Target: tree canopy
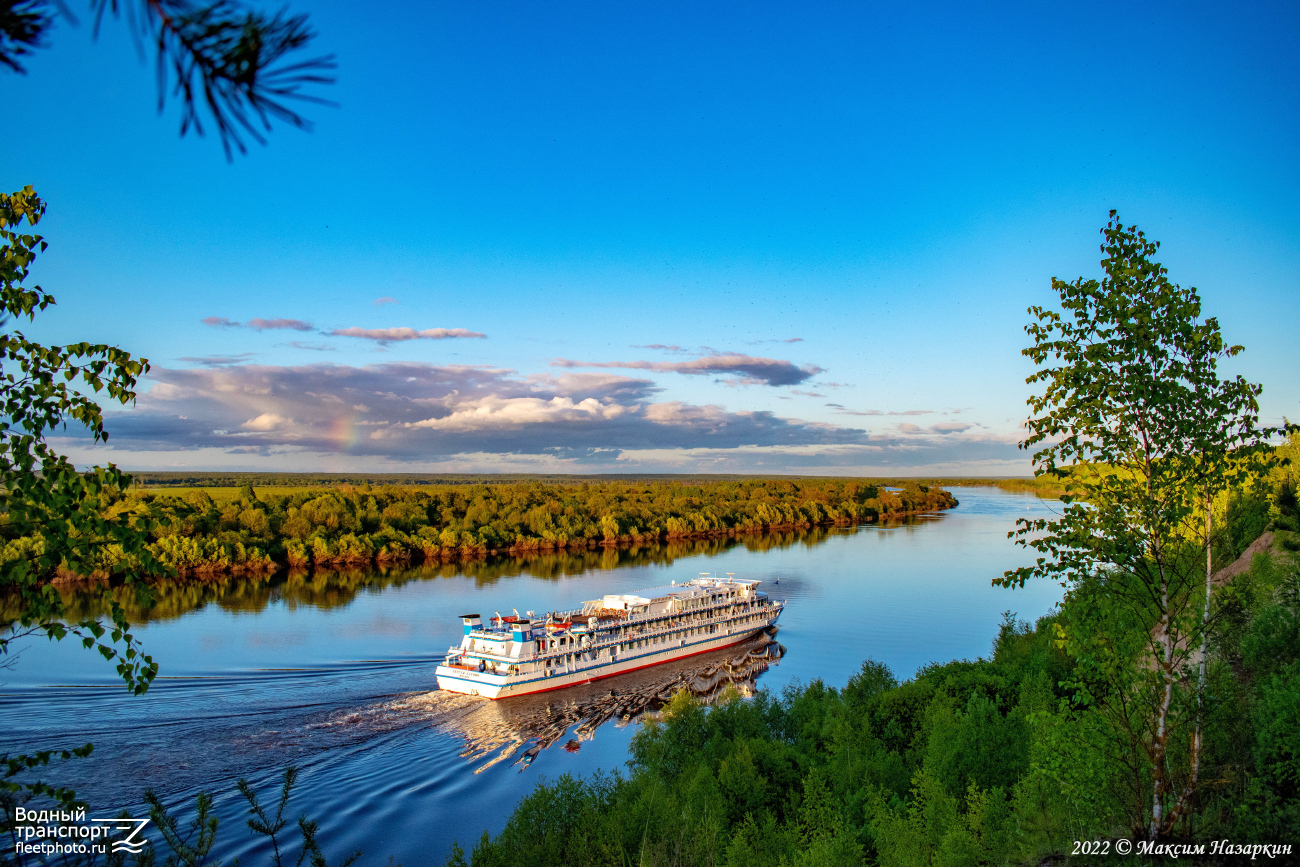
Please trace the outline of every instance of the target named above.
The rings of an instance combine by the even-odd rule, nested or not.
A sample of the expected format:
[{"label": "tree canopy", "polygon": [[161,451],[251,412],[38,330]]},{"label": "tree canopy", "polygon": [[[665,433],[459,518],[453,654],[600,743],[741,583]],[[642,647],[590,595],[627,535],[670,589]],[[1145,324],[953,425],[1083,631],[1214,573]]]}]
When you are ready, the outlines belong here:
[{"label": "tree canopy", "polygon": [[[1084,603],[1064,643],[1105,677],[1111,687],[1095,699],[1109,706],[1129,750],[1134,786],[1150,800],[1130,818],[1153,839],[1169,833],[1188,810],[1198,785],[1209,628],[1213,614],[1213,515],[1216,496],[1264,475],[1273,457],[1267,440],[1275,431],[1259,427],[1258,387],[1239,376],[1220,379],[1217,364],[1243,350],[1224,341],[1216,318],[1203,319],[1198,290],[1172,283],[1155,257],[1159,247],[1135,227],[1125,227],[1113,210],[1103,233],[1103,279],[1052,280],[1062,309],[1029,308],[1034,319],[1025,329],[1035,342],[1023,352],[1041,368],[1026,381],[1043,389],[1027,401],[1033,413],[1022,448],[1033,449],[1037,475],[1066,476],[1066,503],[1058,519],[1021,520],[1014,535],[1040,555],[1033,565],[1010,571],[996,583],[1017,587],[1033,576],[1057,579]],[[1190,736],[1192,747],[1181,768],[1171,766],[1171,739]],[[1121,643],[1115,624],[1122,620],[1136,626]],[[1189,685],[1187,669],[1198,670]]]},{"label": "tree canopy", "polygon": [[[146,551],[175,575],[205,575],[273,569],[282,564],[300,567],[384,564],[419,559],[441,561],[501,554],[755,534],[775,529],[852,524],[953,507],[957,500],[946,490],[910,482],[895,490],[858,480],[766,479],[696,484],[676,482],[568,484],[517,483],[426,487],[356,486],[255,489],[250,483],[224,492],[151,490],[104,493],[99,502],[105,516],[151,518]],[[112,547],[102,547],[93,562],[82,563],[81,576],[106,575],[133,568],[134,554]],[[46,545],[39,527],[7,538],[0,547],[0,563]]]}]

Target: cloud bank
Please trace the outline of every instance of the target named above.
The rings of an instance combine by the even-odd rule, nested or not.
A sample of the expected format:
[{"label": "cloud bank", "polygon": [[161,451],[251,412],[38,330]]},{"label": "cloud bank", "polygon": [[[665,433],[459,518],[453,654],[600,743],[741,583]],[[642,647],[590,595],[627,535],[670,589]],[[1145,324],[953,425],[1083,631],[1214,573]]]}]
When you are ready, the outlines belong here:
[{"label": "cloud bank", "polygon": [[267,319],[263,318],[254,318],[245,323],[231,320],[224,317],[211,316],[203,319],[202,323],[211,327],[224,328],[230,328],[245,327],[260,331],[285,329],[300,331],[312,331],[315,325],[298,319],[282,318]]},{"label": "cloud bank", "polygon": [[329,364],[290,366],[249,365],[151,371],[152,389],[138,397],[136,409],[112,414],[110,449],[157,453],[185,451],[267,456],[290,454],[345,455],[400,463],[445,461],[469,453],[559,458],[584,463],[616,463],[626,452],[653,451],[818,448],[869,444],[863,430],[779,417],[769,411],[732,411],[719,406],[653,400],[659,390],[648,380],[592,371],[521,377],[512,371],[487,367],[406,362],[358,367]]},{"label": "cloud bank", "polygon": [[[437,340],[455,338],[486,338],[485,334],[462,328],[440,328],[418,329],[407,327],[376,328],[346,327],[321,332],[333,336],[352,337],[374,341],[384,345],[393,342],[423,339]],[[200,321],[209,327],[226,329],[237,328],[247,328],[259,331],[276,330],[315,331],[315,325],[303,320],[288,318],[253,318],[244,323],[219,316],[209,316]],[[396,299],[386,297],[375,300],[376,305],[398,303]]]},{"label": "cloud bank", "polygon": [[589,362],[558,358],[551,361],[552,366],[566,368],[608,368],[646,370],[661,372],[673,372],[691,375],[715,375],[736,377],[725,381],[730,384],[741,385],[762,384],[772,386],[784,386],[797,385],[825,370],[815,365],[797,366],[790,361],[738,354],[716,354],[689,361],[675,362],[632,361],[624,362]]},{"label": "cloud bank", "polygon": [[914,416],[930,414],[934,414],[935,410],[911,410],[899,411],[865,410],[861,411],[849,410],[842,405],[837,403],[828,403],[824,405],[830,407],[842,414],[857,416],[875,417],[892,416]]},{"label": "cloud bank", "polygon": [[372,329],[357,327],[335,329],[327,333],[333,336],[355,337],[374,341],[384,344],[395,342],[419,339],[486,338],[485,334],[461,328],[436,328],[420,330],[408,327]]}]

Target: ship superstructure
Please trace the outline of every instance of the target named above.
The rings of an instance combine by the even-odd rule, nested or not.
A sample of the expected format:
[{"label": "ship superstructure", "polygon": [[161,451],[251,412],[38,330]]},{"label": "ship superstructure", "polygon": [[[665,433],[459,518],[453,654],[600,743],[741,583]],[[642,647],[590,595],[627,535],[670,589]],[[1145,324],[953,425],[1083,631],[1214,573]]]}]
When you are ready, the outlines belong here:
[{"label": "ship superstructure", "polygon": [[612,594],[582,604],[582,609],[536,616],[532,613],[493,616],[485,623],[479,614],[462,615],[464,637],[435,671],[440,689],[495,699],[568,687],[740,643],[775,623],[785,604],[757,590],[760,581],[713,577],[703,573],[695,580],[628,594]]}]

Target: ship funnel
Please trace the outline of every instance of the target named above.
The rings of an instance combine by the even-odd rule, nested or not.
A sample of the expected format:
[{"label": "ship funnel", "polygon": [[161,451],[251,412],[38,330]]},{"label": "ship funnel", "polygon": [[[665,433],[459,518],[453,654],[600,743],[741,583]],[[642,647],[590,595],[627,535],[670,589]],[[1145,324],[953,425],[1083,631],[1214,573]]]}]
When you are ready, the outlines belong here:
[{"label": "ship funnel", "polygon": [[512,623],[512,640],[516,642],[522,642],[528,640],[531,633],[531,623],[527,620],[519,620]]},{"label": "ship funnel", "polygon": [[482,625],[481,615],[477,614],[461,615],[462,622],[464,627],[464,634],[468,635],[474,629]]}]

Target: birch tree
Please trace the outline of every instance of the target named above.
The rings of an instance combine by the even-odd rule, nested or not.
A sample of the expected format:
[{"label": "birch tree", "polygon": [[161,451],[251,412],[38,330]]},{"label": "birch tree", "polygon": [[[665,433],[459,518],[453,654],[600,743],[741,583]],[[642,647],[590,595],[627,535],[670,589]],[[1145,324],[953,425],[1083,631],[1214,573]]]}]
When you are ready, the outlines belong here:
[{"label": "birch tree", "polygon": [[1213,620],[1212,506],[1215,496],[1260,469],[1269,461],[1268,430],[1259,427],[1258,386],[1238,377],[1220,379],[1219,363],[1244,349],[1224,342],[1217,319],[1203,318],[1198,290],[1174,284],[1154,257],[1160,246],[1112,212],[1103,233],[1103,279],[1052,280],[1061,310],[1033,307],[1027,331],[1034,343],[1023,352],[1040,368],[1026,381],[1043,389],[1027,401],[1032,412],[1023,449],[1034,449],[1035,473],[1065,476],[1070,492],[1058,519],[1021,520],[1012,535],[1039,554],[1034,565],[1008,572],[994,583],[1019,587],[1032,577],[1054,578],[1068,589],[1078,615],[1063,626],[1062,640],[1102,685],[1084,693],[1109,715],[1113,754],[1127,767],[1126,794],[1134,829],[1154,840],[1169,833],[1189,809],[1199,781],[1209,631]]}]

